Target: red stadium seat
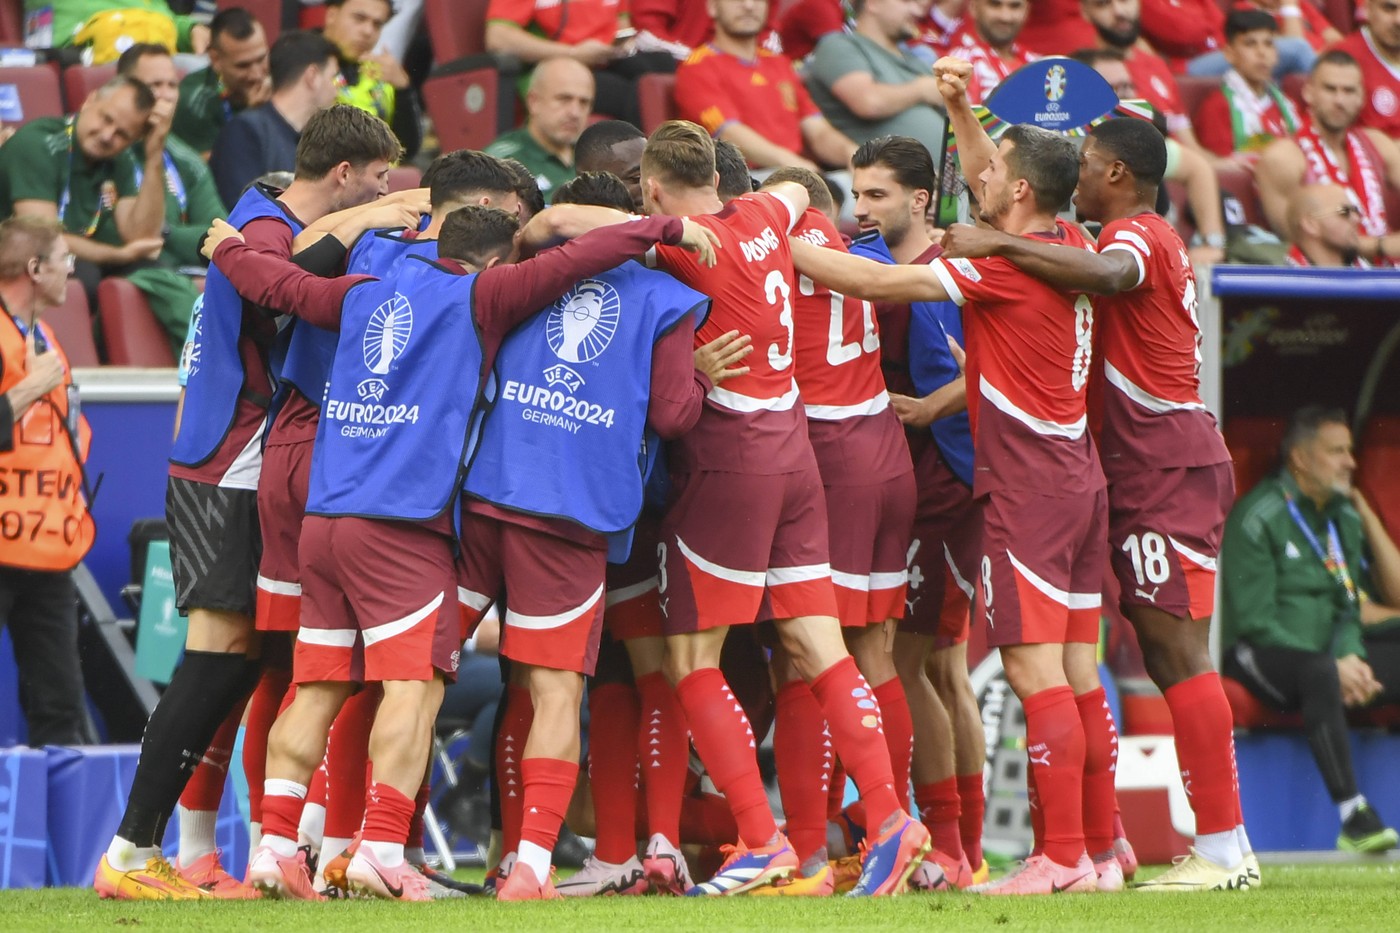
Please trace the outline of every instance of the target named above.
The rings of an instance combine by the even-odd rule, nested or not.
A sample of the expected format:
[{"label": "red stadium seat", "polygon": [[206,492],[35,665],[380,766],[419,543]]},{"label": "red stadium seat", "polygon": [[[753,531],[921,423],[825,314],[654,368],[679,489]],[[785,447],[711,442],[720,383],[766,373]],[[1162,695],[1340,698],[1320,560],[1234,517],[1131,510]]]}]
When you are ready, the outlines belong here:
[{"label": "red stadium seat", "polygon": [[1359,451],[1356,481],[1383,522],[1393,535],[1400,533],[1400,471],[1400,419],[1392,417],[1371,417],[1357,441]]},{"label": "red stadium seat", "polygon": [[1221,676],[1222,688],[1231,707],[1235,727],[1245,729],[1264,727],[1289,728],[1301,728],[1303,722],[1299,713],[1278,713],[1264,705],[1242,684],[1226,676]]},{"label": "red stadium seat", "polygon": [[1302,94],[1303,87],[1307,80],[1306,75],[1297,72],[1286,75],[1279,83],[1280,88],[1297,109],[1300,115],[1307,113]]},{"label": "red stadium seat", "polygon": [[641,130],[648,135],[661,123],[676,118],[677,114],[674,99],[675,76],[671,74],[652,74],[643,75],[637,82],[637,89],[640,108]]},{"label": "red stadium seat", "polygon": [[60,92],[59,76],[56,67],[50,64],[29,67],[0,67],[0,94],[8,94],[11,87],[17,95],[22,116],[15,120],[6,120],[7,125],[18,127],[38,118],[64,115],[65,110]]},{"label": "red stadium seat", "polygon": [[1285,429],[1285,418],[1272,418],[1230,418],[1225,420],[1222,426],[1222,432],[1234,463],[1237,496],[1242,496],[1276,465],[1277,451]]},{"label": "red stadium seat", "polygon": [[98,366],[100,362],[93,335],[92,322],[85,291],[81,283],[75,279],[70,279],[67,284],[66,300],[63,304],[44,312],[43,320],[54,332],[72,367]]},{"label": "red stadium seat", "polygon": [[420,187],[423,173],[413,165],[401,165],[391,169],[389,176],[389,192],[392,193]]},{"label": "red stadium seat", "polygon": [[269,47],[280,35],[283,1],[279,0],[218,0],[217,8],[221,10],[233,7],[240,7],[247,10],[263,27]]},{"label": "red stadium seat", "polygon": [[98,301],[108,359],[112,365],[143,367],[172,367],[176,365],[167,334],[151,310],[146,298],[137,287],[126,279],[109,276],[101,281],[98,291]]},{"label": "red stadium seat", "polygon": [[1216,171],[1222,195],[1232,196],[1239,204],[1244,216],[1234,216],[1227,210],[1226,221],[1231,224],[1245,222],[1268,228],[1261,203],[1256,190],[1252,173],[1247,169],[1236,167]]},{"label": "red stadium seat", "polygon": [[436,129],[442,151],[447,152],[463,148],[482,149],[498,136],[499,76],[494,67],[484,65],[477,68],[431,77],[423,84],[422,95],[425,107]]},{"label": "red stadium seat", "polygon": [[18,47],[24,45],[23,12],[23,5],[22,0],[0,0],[0,46]]},{"label": "red stadium seat", "polygon": [[1356,27],[1356,0],[1321,0],[1317,4],[1328,19],[1344,36],[1354,31]]},{"label": "red stadium seat", "polygon": [[468,56],[485,52],[484,31],[489,0],[425,0],[424,15],[436,64],[443,64]]},{"label": "red stadium seat", "polygon": [[1185,186],[1177,181],[1168,180],[1164,183],[1167,195],[1172,205],[1174,213],[1175,229],[1184,242],[1189,243],[1195,231],[1195,227],[1188,215],[1189,202],[1187,198]]},{"label": "red stadium seat", "polygon": [[1220,77],[1199,77],[1187,75],[1177,75],[1176,80],[1184,113],[1189,114],[1194,121],[1196,111],[1205,99],[1211,92],[1220,87],[1221,81]]},{"label": "red stadium seat", "polygon": [[116,75],[116,63],[90,66],[72,66],[65,69],[62,77],[64,97],[69,112],[76,112],[91,93]]}]

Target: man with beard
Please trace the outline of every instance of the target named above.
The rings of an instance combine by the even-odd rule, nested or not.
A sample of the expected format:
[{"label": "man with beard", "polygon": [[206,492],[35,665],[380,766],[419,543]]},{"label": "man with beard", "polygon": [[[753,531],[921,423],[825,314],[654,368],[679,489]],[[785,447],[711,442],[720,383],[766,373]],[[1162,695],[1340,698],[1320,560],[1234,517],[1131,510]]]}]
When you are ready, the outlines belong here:
[{"label": "man with beard", "polygon": [[1382,240],[1390,228],[1385,201],[1387,189],[1400,185],[1400,146],[1378,129],[1357,124],[1364,104],[1363,70],[1354,57],[1340,48],[1327,51],[1318,59],[1301,93],[1307,108],[1307,124],[1295,136],[1276,140],[1263,151],[1254,173],[1263,209],[1273,228],[1282,234],[1291,231],[1290,215],[1303,186],[1328,185],[1343,188],[1361,216],[1361,252],[1369,258],[1386,259]]},{"label": "man with beard", "polygon": [[207,159],[220,129],[238,112],[265,102],[271,95],[268,42],[261,24],[247,11],[239,7],[230,7],[219,12],[210,23],[209,67],[191,73],[180,82],[179,102],[173,119],[171,134],[198,151]]},{"label": "man with beard", "polygon": [[1292,244],[1288,254],[1289,264],[1296,267],[1342,267],[1369,268],[1370,264],[1359,253],[1361,211],[1353,202],[1347,189],[1333,184],[1304,185],[1290,198],[1288,208],[1289,233]]},{"label": "man with beard", "polygon": [[1359,120],[1361,125],[1378,129],[1392,139],[1400,135],[1400,78],[1396,75],[1400,67],[1400,0],[1366,0],[1366,24],[1333,47],[1352,55],[1361,67],[1367,95]]},{"label": "man with beard", "polygon": [[974,70],[969,96],[975,102],[981,102],[1010,74],[1038,56],[1023,49],[1016,41],[1026,22],[1030,7],[1030,0],[971,0],[967,8],[968,16],[949,39],[948,52],[972,63]]}]

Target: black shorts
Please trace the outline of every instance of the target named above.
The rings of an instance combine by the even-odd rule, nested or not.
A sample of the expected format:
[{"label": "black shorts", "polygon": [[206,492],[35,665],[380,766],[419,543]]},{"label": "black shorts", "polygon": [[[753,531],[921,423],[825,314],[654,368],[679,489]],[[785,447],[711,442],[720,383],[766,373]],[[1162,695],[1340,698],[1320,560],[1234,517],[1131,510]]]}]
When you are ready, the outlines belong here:
[{"label": "black shorts", "polygon": [[256,604],[256,583],[261,550],[256,491],[223,487],[170,476],[167,483],[166,518],[170,540],[173,577],[177,606],[182,613],[192,609],[238,612],[253,616]]}]

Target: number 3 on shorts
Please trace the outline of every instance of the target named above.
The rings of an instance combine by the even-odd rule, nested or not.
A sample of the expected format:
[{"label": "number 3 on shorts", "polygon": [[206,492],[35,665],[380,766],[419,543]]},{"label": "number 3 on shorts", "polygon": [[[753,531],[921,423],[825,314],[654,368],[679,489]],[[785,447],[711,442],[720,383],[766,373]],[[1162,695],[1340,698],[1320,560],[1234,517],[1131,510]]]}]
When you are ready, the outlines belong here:
[{"label": "number 3 on shorts", "polygon": [[1170,564],[1167,558],[1166,543],[1162,535],[1154,532],[1146,532],[1139,538],[1138,534],[1129,535],[1120,549],[1131,558],[1138,585],[1160,584],[1166,581],[1170,573]]}]

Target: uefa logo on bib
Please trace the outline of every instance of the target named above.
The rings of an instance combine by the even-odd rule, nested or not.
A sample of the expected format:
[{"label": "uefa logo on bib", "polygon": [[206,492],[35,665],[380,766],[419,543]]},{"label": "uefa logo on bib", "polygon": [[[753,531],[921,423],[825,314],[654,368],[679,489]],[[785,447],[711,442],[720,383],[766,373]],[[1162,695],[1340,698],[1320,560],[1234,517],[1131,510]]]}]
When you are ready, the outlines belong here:
[{"label": "uefa logo on bib", "polygon": [[411,305],[402,294],[395,293],[393,297],[377,307],[371,315],[363,339],[363,354],[366,367],[373,373],[380,375],[389,374],[394,359],[404,352],[412,331],[413,319]]},{"label": "uefa logo on bib", "polygon": [[620,296],[608,282],[595,279],[585,279],[571,291],[556,301],[546,320],[546,340],[556,356],[568,363],[587,363],[599,357],[608,347],[616,332],[620,319]]}]

